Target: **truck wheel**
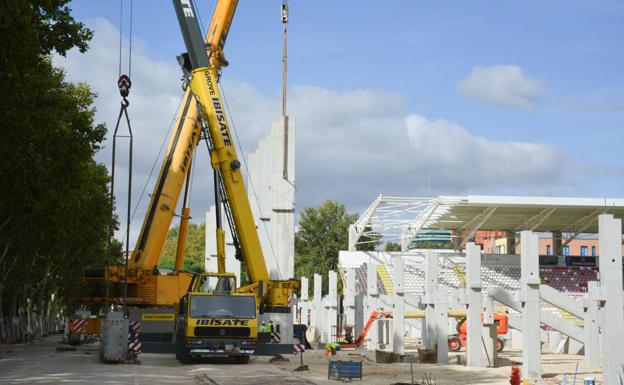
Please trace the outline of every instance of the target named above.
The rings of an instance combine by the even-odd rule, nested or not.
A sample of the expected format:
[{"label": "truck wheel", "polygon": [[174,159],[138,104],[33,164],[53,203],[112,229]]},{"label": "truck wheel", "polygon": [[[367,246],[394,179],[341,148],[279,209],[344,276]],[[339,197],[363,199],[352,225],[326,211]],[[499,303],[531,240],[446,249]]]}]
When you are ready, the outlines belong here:
[{"label": "truck wheel", "polygon": [[459,337],[455,335],[452,335],[448,337],[448,347],[450,351],[457,352],[461,350],[461,341]]},{"label": "truck wheel", "polygon": [[505,344],[505,340],[502,338],[498,337],[496,343],[496,348],[497,352],[502,352],[504,348]]},{"label": "truck wheel", "polygon": [[236,364],[248,364],[250,360],[250,356],[236,356],[234,359]]},{"label": "truck wheel", "polygon": [[176,358],[178,358],[179,362],[184,365],[192,364],[193,362],[193,358],[191,354],[190,354],[185,350],[176,354]]}]

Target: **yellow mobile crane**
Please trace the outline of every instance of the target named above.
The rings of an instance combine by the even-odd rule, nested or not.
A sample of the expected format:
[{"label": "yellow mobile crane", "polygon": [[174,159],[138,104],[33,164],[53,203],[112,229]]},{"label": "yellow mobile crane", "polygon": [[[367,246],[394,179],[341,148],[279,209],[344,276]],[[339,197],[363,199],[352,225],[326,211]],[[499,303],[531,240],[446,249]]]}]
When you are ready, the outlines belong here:
[{"label": "yellow mobile crane", "polygon": [[[143,350],[149,350],[149,342],[172,342],[176,310],[181,297],[187,292],[193,275],[184,271],[184,248],[190,213],[187,202],[191,163],[203,130],[195,98],[188,88],[184,94],[158,178],[155,185],[136,245],[130,257],[127,275],[124,264],[88,268],[83,271],[83,280],[97,284],[92,297],[85,299],[89,302],[125,303],[127,296],[127,303],[133,307],[129,310],[131,320],[146,321],[142,324],[141,335],[143,342]],[[215,9],[205,40],[201,45],[205,55],[209,55],[215,73],[228,64],[223,53],[225,43],[238,0],[220,0]],[[167,271],[157,268],[167,232],[171,224],[183,186],[185,190],[181,212],[180,228],[174,270]],[[220,234],[221,249],[223,249],[223,230]],[[127,280],[127,292],[124,291]]]},{"label": "yellow mobile crane", "polygon": [[236,250],[236,258],[241,260],[246,268],[251,283],[237,289],[233,276],[225,272],[225,263],[223,231],[217,222],[218,281],[213,291],[202,290],[201,285],[206,276],[195,280],[190,291],[181,302],[178,335],[184,344],[177,357],[185,363],[196,356],[215,355],[232,355],[245,362],[254,349],[249,347],[256,341],[258,315],[264,313],[286,313],[291,311],[290,302],[292,295],[300,286],[297,280],[270,280],[245,187],[236,151],[218,85],[219,69],[212,59],[213,53],[205,49],[193,3],[189,0],[172,0],[187,49],[178,59],[185,74],[185,81],[200,111],[200,119],[210,151],[211,163],[215,173],[215,189],[217,193],[217,207],[222,201],[231,230]]}]

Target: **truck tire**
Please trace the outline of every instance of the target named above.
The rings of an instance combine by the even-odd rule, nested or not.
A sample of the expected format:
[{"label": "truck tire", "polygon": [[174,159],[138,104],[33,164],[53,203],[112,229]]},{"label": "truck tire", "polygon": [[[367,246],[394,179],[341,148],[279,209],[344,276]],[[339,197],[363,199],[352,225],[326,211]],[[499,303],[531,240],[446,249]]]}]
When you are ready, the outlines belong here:
[{"label": "truck tire", "polygon": [[188,351],[184,350],[183,351],[176,353],[176,357],[179,361],[181,364],[186,365],[191,364],[195,361],[194,360],[192,356]]},{"label": "truck tire", "polygon": [[460,351],[462,346],[461,341],[461,339],[456,335],[450,335],[448,338],[448,346],[449,350],[454,352],[458,352]]},{"label": "truck tire", "polygon": [[235,363],[238,364],[248,364],[250,360],[250,356],[246,355],[244,356],[238,356],[234,357]]}]

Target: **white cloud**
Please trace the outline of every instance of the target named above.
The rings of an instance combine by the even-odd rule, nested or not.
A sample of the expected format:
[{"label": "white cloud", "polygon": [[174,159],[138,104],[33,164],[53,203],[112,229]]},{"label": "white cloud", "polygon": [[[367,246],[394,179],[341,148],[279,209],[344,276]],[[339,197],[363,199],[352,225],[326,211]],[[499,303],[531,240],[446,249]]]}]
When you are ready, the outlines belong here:
[{"label": "white cloud", "polygon": [[562,177],[565,157],[562,151],[552,146],[536,143],[494,141],[472,135],[463,127],[457,124],[443,119],[431,120],[412,114],[406,118],[407,131],[410,142],[419,154],[424,165],[436,169],[447,178],[459,186],[470,188],[477,182],[487,189],[495,190],[501,187],[508,188],[516,188],[528,191],[537,191]]},{"label": "white cloud", "polygon": [[[391,195],[421,195],[431,193],[473,193],[524,192],[547,193],[562,180],[564,161],[560,150],[547,145],[532,143],[498,142],[475,136],[459,125],[441,119],[432,121],[406,111],[403,96],[380,90],[363,89],[339,92],[320,87],[298,86],[289,92],[289,108],[297,123],[297,208],[315,205],[326,199],[335,199],[346,203],[353,210],[362,210],[379,193]],[[174,59],[167,63],[151,59],[145,46],[135,40],[134,68],[142,68],[133,74],[133,86],[130,97],[130,111],[135,137],[133,203],[137,200],[176,111],[182,94],[180,87],[180,72]],[[97,20],[90,26],[96,31],[90,50],[84,55],[73,52],[66,58],[55,58],[55,63],[64,67],[70,81],[87,81],[99,95],[96,101],[98,121],[105,121],[111,131],[117,117],[120,99],[116,85],[118,31],[107,21]],[[225,70],[222,81],[239,136],[248,152],[254,149],[259,138],[269,132],[270,122],[279,118],[279,98],[275,95],[264,95],[249,84],[230,81]],[[200,145],[195,162],[191,205],[195,221],[202,221],[203,213],[212,203],[212,175],[205,147]],[[123,218],[126,199],[125,181],[127,177],[123,146],[118,166],[117,205]],[[144,197],[133,223],[133,244],[145,213],[148,197]],[[110,138],[104,150],[97,155],[100,161],[110,165]],[[153,188],[154,174],[147,189],[148,195]]]},{"label": "white cloud", "polygon": [[544,91],[543,85],[539,80],[530,78],[525,75],[520,67],[513,65],[495,65],[491,66],[476,66],[467,77],[459,82],[456,87],[457,91],[467,98],[495,105],[508,106],[522,108],[528,108],[532,106],[535,98]]}]

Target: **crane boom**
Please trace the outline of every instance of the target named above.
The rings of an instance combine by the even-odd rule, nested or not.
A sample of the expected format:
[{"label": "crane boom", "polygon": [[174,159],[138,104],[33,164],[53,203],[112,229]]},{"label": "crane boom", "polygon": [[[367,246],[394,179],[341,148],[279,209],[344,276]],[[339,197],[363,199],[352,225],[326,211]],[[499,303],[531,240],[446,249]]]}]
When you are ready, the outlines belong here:
[{"label": "crane boom", "polygon": [[[130,268],[134,267],[149,270],[157,267],[167,233],[172,221],[178,200],[201,134],[201,126],[198,122],[198,112],[197,107],[188,88],[184,95],[175,123],[175,130],[171,137],[159,176],[157,180],[139,236],[130,261]],[[209,63],[216,67],[218,71],[227,64],[223,54],[223,49],[236,8],[238,0],[220,0],[215,8],[205,41],[197,44],[198,49],[203,51],[203,55],[197,55],[209,58]]]},{"label": "crane boom", "polygon": [[292,294],[299,286],[299,282],[295,280],[276,281],[270,279],[244,183],[239,161],[224,108],[218,83],[218,67],[203,48],[199,24],[193,3],[189,0],[172,0],[188,53],[182,55],[179,61],[188,75],[189,86],[200,107],[202,117],[208,131],[208,136],[211,142],[211,165],[218,175],[222,190],[222,196],[235,244],[241,253],[240,258],[247,269],[251,284],[239,289],[240,293],[254,293],[258,297],[260,305],[272,309],[289,311],[289,301]]}]

